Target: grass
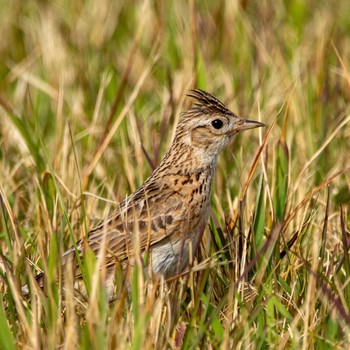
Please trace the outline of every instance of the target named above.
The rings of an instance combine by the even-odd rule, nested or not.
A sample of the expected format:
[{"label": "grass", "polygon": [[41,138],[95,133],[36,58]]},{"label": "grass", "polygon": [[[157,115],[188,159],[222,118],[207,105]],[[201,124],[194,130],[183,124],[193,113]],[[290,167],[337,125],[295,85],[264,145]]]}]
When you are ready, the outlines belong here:
[{"label": "grass", "polygon": [[[350,50],[349,1],[279,1],[160,2],[156,1],[42,2],[13,0],[0,2],[0,29],[4,36],[0,44],[0,146],[0,349],[69,348],[139,348],[342,349],[350,343],[350,256],[349,206],[350,200],[349,122],[350,76],[348,59]],[[71,277],[63,282],[59,256],[113,208],[114,204],[139,187],[161,158],[171,141],[180,113],[187,106],[186,91],[194,87],[203,88],[224,101],[238,114],[262,121],[269,127],[241,134],[221,155],[214,183],[211,218],[192,269],[168,285],[151,285],[136,268],[131,279],[132,293],[126,293],[119,275],[119,300],[106,304],[98,257],[87,255],[80,263],[88,293],[85,301],[73,297]],[[48,276],[44,293],[35,286],[33,278],[41,270]],[[22,295],[21,286],[27,282],[31,299]]]}]

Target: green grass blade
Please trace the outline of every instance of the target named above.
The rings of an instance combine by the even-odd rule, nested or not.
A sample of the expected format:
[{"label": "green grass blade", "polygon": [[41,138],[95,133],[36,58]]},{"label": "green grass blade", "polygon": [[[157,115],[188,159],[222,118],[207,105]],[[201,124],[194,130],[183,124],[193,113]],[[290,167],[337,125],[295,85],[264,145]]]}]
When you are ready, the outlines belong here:
[{"label": "green grass blade", "polygon": [[279,222],[283,221],[286,208],[287,199],[288,179],[289,173],[288,169],[289,155],[288,147],[283,137],[281,137],[277,145],[276,173],[275,194],[274,200],[276,217]]},{"label": "green grass blade", "polygon": [[0,296],[0,327],[1,331],[0,342],[0,347],[1,349],[12,350],[16,350],[15,341],[15,340],[9,326],[4,308],[2,296]]}]

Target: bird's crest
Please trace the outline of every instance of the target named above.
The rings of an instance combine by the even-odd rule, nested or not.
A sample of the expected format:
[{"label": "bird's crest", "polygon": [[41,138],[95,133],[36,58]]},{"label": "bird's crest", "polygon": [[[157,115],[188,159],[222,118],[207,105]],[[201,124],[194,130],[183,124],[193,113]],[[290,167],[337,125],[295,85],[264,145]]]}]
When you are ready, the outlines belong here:
[{"label": "bird's crest", "polygon": [[216,113],[233,115],[233,113],[220,101],[210,94],[200,89],[195,89],[190,91],[187,95],[188,96],[194,98],[196,101],[194,105],[193,105],[191,109],[198,110],[202,113],[207,114],[211,114]]}]

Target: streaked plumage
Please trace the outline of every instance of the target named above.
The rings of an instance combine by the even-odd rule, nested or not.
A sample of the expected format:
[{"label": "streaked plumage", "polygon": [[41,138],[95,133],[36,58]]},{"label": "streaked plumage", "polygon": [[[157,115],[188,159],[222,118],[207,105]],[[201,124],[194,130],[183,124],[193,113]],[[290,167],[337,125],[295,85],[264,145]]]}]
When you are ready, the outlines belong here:
[{"label": "streaked plumage", "polygon": [[[192,108],[184,112],[176,130],[173,142],[159,165],[141,187],[118,205],[110,216],[89,232],[88,239],[83,238],[76,244],[81,256],[87,244],[97,256],[101,247],[105,246],[107,271],[106,286],[109,298],[113,297],[114,283],[114,267],[118,260],[124,269],[134,262],[135,252],[149,253],[149,264],[145,268],[151,276],[163,275],[165,279],[174,276],[188,266],[190,254],[194,255],[209,215],[212,182],[219,154],[222,149],[232,138],[234,134],[247,129],[264,126],[262,123],[243,120],[230,111],[218,100],[204,91],[197,89],[187,94],[196,101]],[[70,248],[63,256],[63,264],[76,260],[74,248]],[[76,267],[76,279],[81,277],[78,267]]]}]

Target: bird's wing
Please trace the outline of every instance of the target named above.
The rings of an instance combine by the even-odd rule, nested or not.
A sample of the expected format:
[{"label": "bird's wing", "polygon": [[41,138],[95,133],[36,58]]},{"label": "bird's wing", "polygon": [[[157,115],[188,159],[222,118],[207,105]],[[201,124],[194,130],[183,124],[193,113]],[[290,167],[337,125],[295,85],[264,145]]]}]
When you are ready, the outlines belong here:
[{"label": "bird's wing", "polygon": [[[133,257],[138,252],[145,252],[153,245],[178,233],[186,218],[186,210],[181,195],[177,193],[165,185],[160,189],[153,185],[143,188],[124,200],[113,213],[110,217],[105,220],[95,228],[90,231],[88,239],[84,238],[77,242],[77,248],[81,257],[84,251],[84,248],[88,246],[97,256],[101,249],[105,249],[107,263],[114,263],[118,261],[122,262]],[[65,258],[64,261],[71,261],[75,254],[73,247],[64,254]]]}]

